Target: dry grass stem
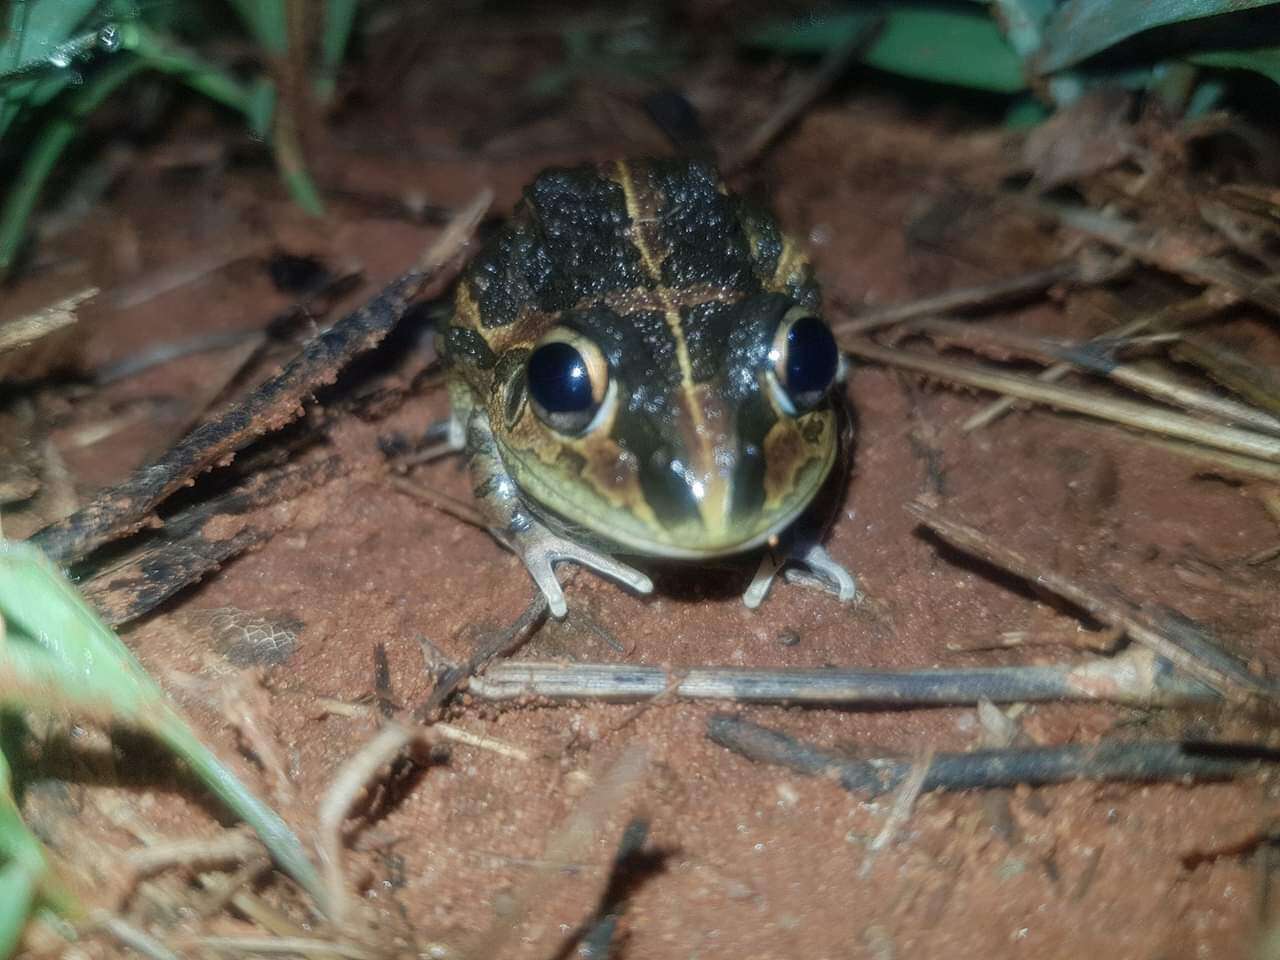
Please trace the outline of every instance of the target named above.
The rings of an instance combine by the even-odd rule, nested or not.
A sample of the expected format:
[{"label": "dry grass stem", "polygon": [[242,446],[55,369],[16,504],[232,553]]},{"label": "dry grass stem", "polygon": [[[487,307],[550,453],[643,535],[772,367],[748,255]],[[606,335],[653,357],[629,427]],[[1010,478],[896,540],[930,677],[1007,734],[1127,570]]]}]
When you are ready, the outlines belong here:
[{"label": "dry grass stem", "polygon": [[486,187],[481,189],[471,201],[454,215],[434,243],[426,250],[417,263],[417,270],[426,275],[433,275],[462,252],[471,241],[479,224],[493,202],[494,196],[492,189]]},{"label": "dry grass stem", "polygon": [[[529,762],[531,755],[524,749],[494,737],[474,733],[446,722],[435,722],[431,728],[441,739],[492,752],[504,757],[522,762]],[[332,698],[320,697],[315,702],[328,714],[353,718],[366,718],[380,721],[381,715],[377,708],[363,703],[352,703]]]},{"label": "dry grass stem", "polygon": [[849,41],[833,46],[826,54],[816,68],[786,95],[740,146],[724,158],[721,167],[725,174],[732,174],[744,168],[765,151],[784,130],[788,127],[844,73],[865,41],[856,31]]},{"label": "dry grass stem", "polygon": [[222,714],[243,740],[245,747],[255,756],[268,776],[274,800],[280,807],[292,807],[296,801],[296,792],[287,772],[287,764],[281,755],[276,735],[265,728],[264,719],[273,713],[270,697],[261,685],[261,676],[255,672],[247,672],[219,688]]},{"label": "dry grass stem", "polygon": [[1092,659],[1074,665],[885,671],[830,668],[817,670],[774,668],[702,667],[670,672],[660,667],[627,664],[508,661],[493,664],[483,676],[471,679],[469,693],[487,700],[508,700],[538,697],[560,702],[574,700],[620,703],[641,701],[647,709],[658,696],[721,702],[890,706],[903,709],[931,705],[972,705],[982,698],[998,702],[1092,701],[1171,705],[1218,699],[1208,687],[1161,669],[1150,651],[1138,649],[1107,659]]},{"label": "dry grass stem", "polygon": [[929,750],[913,764],[910,774],[898,789],[889,813],[880,831],[867,847],[868,854],[860,869],[860,876],[865,879],[871,872],[878,854],[891,843],[899,831],[909,820],[926,781],[934,753],[933,748]]},{"label": "dry grass stem", "polygon": [[499,917],[474,946],[463,953],[468,957],[485,958],[506,956],[508,947],[532,905],[542,894],[553,876],[574,865],[590,860],[596,837],[610,816],[621,808],[627,795],[645,776],[648,766],[648,749],[642,745],[634,744],[627,748],[550,836],[545,847],[541,865],[512,892],[512,906],[503,917]]},{"label": "dry grass stem", "polygon": [[299,954],[320,957],[338,957],[344,960],[383,960],[388,955],[383,952],[353,944],[306,937],[222,937],[208,936],[187,938],[180,942],[184,948],[199,949],[238,956]]},{"label": "dry grass stem", "polygon": [[1268,681],[1251,673],[1245,665],[1212,643],[1207,636],[1188,629],[1189,621],[1175,623],[1167,617],[1158,630],[1150,617],[1123,599],[1113,599],[1047,568],[974,528],[948,519],[927,505],[917,502],[907,505],[907,511],[946,542],[1071,602],[1101,622],[1124,629],[1129,637],[1234,701],[1261,698],[1270,701],[1280,699],[1276,687]]},{"label": "dry grass stem", "polygon": [[130,852],[126,858],[127,867],[141,877],[175,866],[206,866],[218,864],[237,864],[262,855],[265,849],[257,838],[248,832],[233,830],[211,838],[160,843]]},{"label": "dry grass stem", "polygon": [[[1093,338],[1089,343],[1096,343],[1102,340],[1124,339],[1149,330],[1160,331],[1175,330],[1206,319],[1239,302],[1239,297],[1232,293],[1212,288],[1195,297],[1138,317],[1101,336]],[[965,421],[962,429],[967,432],[989,425],[1014,407],[1017,401],[1004,396]],[[1038,379],[1044,382],[1057,382],[1075,369],[1071,363],[1057,363],[1039,374]]]},{"label": "dry grass stem", "polygon": [[859,357],[923,373],[947,381],[999,393],[1056,408],[1099,418],[1280,464],[1280,439],[1230,427],[1209,425],[1197,419],[1146,404],[1101,396],[986,367],[966,365],[909,351],[881,346],[869,340],[860,339],[844,343],[845,350]]},{"label": "dry grass stem", "polygon": [[334,925],[340,928],[346,918],[350,904],[343,869],[343,825],[351,809],[368,788],[380,768],[389,763],[405,748],[413,744],[429,745],[437,740],[428,728],[410,727],[389,723],[342,765],[323,797],[318,811],[317,846],[322,873],[328,894],[328,911]]},{"label": "dry grass stem", "polygon": [[929,316],[940,315],[1005,301],[1011,298],[1039,293],[1059,283],[1072,279],[1078,275],[1078,269],[1074,261],[1063,261],[1055,265],[991,283],[955,290],[905,303],[869,309],[832,323],[832,329],[839,336],[859,335],[905,321]]},{"label": "dry grass stem", "polygon": [[109,934],[125,946],[152,960],[179,960],[179,956],[146,932],[131,924],[123,918],[115,914],[100,910],[91,914],[89,920],[91,927]]},{"label": "dry grass stem", "polygon": [[1192,443],[1168,439],[1144,432],[1088,420],[1077,420],[1074,427],[1107,436],[1115,440],[1130,443],[1136,441],[1146,446],[1156,448],[1201,465],[1200,472],[1214,474],[1236,479],[1280,482],[1280,465],[1269,463],[1250,457],[1246,457]]},{"label": "dry grass stem", "polygon": [[1246,357],[1206,336],[1187,334],[1172,348],[1173,359],[1198,367],[1216,382],[1258,407],[1280,417],[1280,374],[1273,368],[1255,364]]},{"label": "dry grass stem", "polygon": [[1022,202],[1038,213],[1045,214],[1063,225],[1130,254],[1138,260],[1195,282],[1222,287],[1280,316],[1280,277],[1261,277],[1240,270],[1224,262],[1202,256],[1182,236],[1157,230],[1090,209],[1069,206],[1040,199],[1023,198]]},{"label": "dry grass stem", "polygon": [[528,762],[531,758],[527,751],[498,739],[484,735],[472,733],[448,723],[438,722],[431,727],[443,739],[492,752],[504,757],[522,762]]},{"label": "dry grass stem", "polygon": [[99,293],[98,287],[87,287],[59,301],[31,313],[0,324],[0,354],[26,346],[54,332],[77,322],[76,309]]},{"label": "dry grass stem", "polygon": [[389,481],[392,487],[447,515],[480,529],[487,530],[488,525],[484,518],[474,506],[453,496],[432,489],[419,481],[397,476],[389,476]]},{"label": "dry grass stem", "polygon": [[[944,345],[952,344],[984,353],[989,346],[1002,353],[1012,353],[1021,357],[1047,363],[1060,361],[1086,372],[1101,375],[1132,389],[1157,399],[1265,433],[1280,436],[1280,419],[1247,405],[1192,386],[1142,365],[1116,362],[1085,347],[1055,341],[1013,330],[986,325],[979,325],[934,318],[910,323],[910,329],[932,335]],[[1115,344],[1123,347],[1123,340]]]}]

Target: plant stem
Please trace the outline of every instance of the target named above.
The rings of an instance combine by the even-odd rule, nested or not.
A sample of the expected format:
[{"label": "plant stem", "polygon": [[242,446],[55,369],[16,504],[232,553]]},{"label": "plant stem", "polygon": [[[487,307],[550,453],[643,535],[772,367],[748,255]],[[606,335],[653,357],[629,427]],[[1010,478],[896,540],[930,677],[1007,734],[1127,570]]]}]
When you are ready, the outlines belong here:
[{"label": "plant stem", "polygon": [[6,275],[12,265],[25,233],[25,227],[52,170],[66,148],[81,128],[83,122],[105,99],[142,69],[146,65],[136,57],[125,57],[112,62],[70,98],[65,109],[42,129],[9,190],[0,218],[0,278]]}]

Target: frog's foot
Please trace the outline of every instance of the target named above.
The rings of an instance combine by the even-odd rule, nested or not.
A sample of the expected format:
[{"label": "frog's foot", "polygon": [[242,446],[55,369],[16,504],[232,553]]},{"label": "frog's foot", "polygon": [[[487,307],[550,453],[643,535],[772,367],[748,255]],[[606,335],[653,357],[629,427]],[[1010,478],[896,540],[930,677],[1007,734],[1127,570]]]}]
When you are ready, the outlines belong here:
[{"label": "frog's foot", "polygon": [[743,596],[743,603],[752,610],[762,603],[780,570],[788,564],[801,564],[807,571],[789,569],[784,573],[788,581],[815,587],[835,595],[841,603],[849,603],[861,598],[856,581],[846,569],[834,560],[819,542],[806,543],[793,543],[787,551],[780,554],[768,549],[764,554],[756,574]]},{"label": "frog's foot", "polygon": [[615,561],[612,557],[555,534],[545,526],[536,522],[518,533],[509,533],[504,539],[524,562],[532,578],[546,599],[551,615],[557,619],[563,619],[568,611],[562,588],[554,572],[554,565],[562,561],[571,561],[617,581],[639,593],[646,594],[652,592],[653,586],[649,577],[633,568]]}]

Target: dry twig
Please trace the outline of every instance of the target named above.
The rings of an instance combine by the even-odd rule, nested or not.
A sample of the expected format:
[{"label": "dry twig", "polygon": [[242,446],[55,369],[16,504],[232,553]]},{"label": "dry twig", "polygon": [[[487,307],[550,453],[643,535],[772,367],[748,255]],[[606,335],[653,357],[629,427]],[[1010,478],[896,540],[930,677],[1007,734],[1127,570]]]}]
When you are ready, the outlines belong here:
[{"label": "dry twig", "polygon": [[406,747],[415,744],[430,745],[437,740],[429,728],[404,726],[390,723],[343,764],[330,785],[319,807],[317,831],[317,850],[328,895],[330,919],[340,929],[347,916],[350,903],[343,868],[343,824],[356,801],[367,789],[379,768],[389,763]]},{"label": "dry twig", "polygon": [[1059,283],[1074,279],[1079,274],[1075,261],[1069,260],[1045,268],[986,284],[953,290],[905,303],[868,309],[834,322],[831,327],[838,336],[850,336],[863,334],[909,320],[964,311],[981,306],[990,306],[1017,298],[1038,294]]},{"label": "dry twig", "polygon": [[[1140,782],[1232,779],[1254,771],[1258,762],[1280,763],[1280,755],[1256,745],[1209,744],[1203,746],[1167,741],[1133,742],[1110,741],[1092,745],[1075,744],[1066,746],[979,750],[968,753],[935,753],[919,787],[922,792],[1006,788],[1023,784],[1038,786],[1082,780]],[[876,796],[900,787],[918,765],[898,758],[856,760],[729,714],[715,714],[708,720],[709,739],[751,760],[778,765],[802,774],[831,778],[848,791]]]},{"label": "dry twig", "polygon": [[82,304],[99,294],[98,288],[90,287],[81,290],[55,303],[29,314],[0,324],[0,354],[21,348],[58,330],[77,322],[76,310]]},{"label": "dry twig", "polygon": [[1181,678],[1148,650],[1134,650],[1109,659],[1092,659],[1077,665],[898,671],[705,667],[680,670],[678,676],[661,667],[625,664],[507,661],[491,665],[484,675],[470,679],[468,692],[484,699],[501,701],[535,696],[552,700],[598,700],[608,702],[647,702],[671,689],[675,696],[689,700],[907,708],[944,705],[972,705],[983,699],[999,702],[1096,701],[1165,706],[1216,700],[1216,693],[1198,681]]},{"label": "dry twig", "polygon": [[1123,251],[1143,262],[1193,281],[1224,288],[1280,316],[1280,278],[1255,276],[1221,261],[1202,256],[1185,238],[1089,209],[1074,207],[1038,198],[1019,198],[1020,202],[1036,212],[1049,216],[1061,224]]},{"label": "dry twig", "polygon": [[1203,632],[1193,629],[1191,621],[1168,614],[1158,617],[1139,609],[1123,597],[1105,595],[1103,588],[1086,586],[1031,560],[1012,548],[997,542],[977,529],[949,520],[925,504],[913,503],[907,506],[908,512],[946,542],[1067,600],[1103,623],[1122,628],[1129,637],[1187,672],[1231,700],[1261,698],[1274,702],[1279,696],[1273,684],[1249,671],[1246,666],[1214,644]]},{"label": "dry twig", "polygon": [[919,372],[950,382],[987,390],[1065,410],[1119,423],[1274,463],[1280,463],[1280,439],[1237,428],[1207,424],[1200,420],[1155,406],[1098,395],[987,367],[961,364],[911,351],[885,347],[864,338],[843,343],[847,351],[859,357]]},{"label": "dry twig", "polygon": [[981,352],[989,348],[1042,362],[1064,362],[1077,369],[1103,376],[1148,396],[1257,431],[1280,436],[1280,419],[1264,411],[1188,384],[1143,365],[1119,362],[1111,356],[1114,348],[1123,348],[1124,340],[1110,340],[1106,351],[1100,350],[1097,340],[1085,345],[1073,345],[986,324],[978,325],[934,318],[917,321],[910,325],[911,330],[929,334],[947,345],[955,345]]},{"label": "dry twig", "polygon": [[[1095,344],[1102,340],[1113,340],[1134,336],[1148,330],[1159,331],[1177,330],[1210,317],[1239,302],[1240,298],[1234,294],[1215,288],[1210,288],[1197,296],[1136,318],[1089,342]],[[966,432],[988,425],[1014,407],[1016,401],[1004,396],[967,420],[962,427]],[[1037,377],[1043,382],[1056,382],[1072,371],[1074,366],[1068,363],[1058,363],[1048,368]]]},{"label": "dry twig", "polygon": [[389,284],[376,298],[306,344],[281,373],[273,377],[240,402],[195,429],[173,449],[120,484],[105,491],[72,516],[39,532],[31,539],[53,560],[68,565],[103,543],[128,535],[142,526],[154,508],[193,477],[227,459],[255,439],[294,420],[317,388],[332,382],[348,361],[378,344],[400,318],[412,298],[441,277],[444,266],[458,257],[492,199],[486,190],[444,231],[416,267]]},{"label": "dry twig", "polygon": [[865,36],[855,32],[849,40],[831,48],[813,72],[794,88],[792,92],[781,100],[774,109],[738,149],[725,157],[721,167],[726,174],[732,174],[744,168],[766,150],[781,133],[788,127],[841,76],[853,61],[866,41]]},{"label": "dry twig", "polygon": [[442,673],[428,698],[415,712],[415,719],[422,723],[434,720],[446,701],[468,680],[484,669],[493,660],[501,656],[508,656],[522,645],[541,626],[549,610],[545,597],[539,592],[511,627],[480,647],[464,664],[449,667]]}]

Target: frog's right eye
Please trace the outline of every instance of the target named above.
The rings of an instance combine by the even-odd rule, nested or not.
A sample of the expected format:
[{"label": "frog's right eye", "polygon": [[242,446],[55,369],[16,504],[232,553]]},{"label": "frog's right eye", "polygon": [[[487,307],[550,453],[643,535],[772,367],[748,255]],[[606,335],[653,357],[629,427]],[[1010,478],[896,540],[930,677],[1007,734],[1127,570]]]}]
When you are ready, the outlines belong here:
[{"label": "frog's right eye", "polygon": [[593,343],[569,331],[553,331],[529,356],[526,372],[528,392],[534,411],[543,422],[559,432],[572,435],[584,433],[595,418],[604,401],[609,384],[608,366],[599,350]]}]

